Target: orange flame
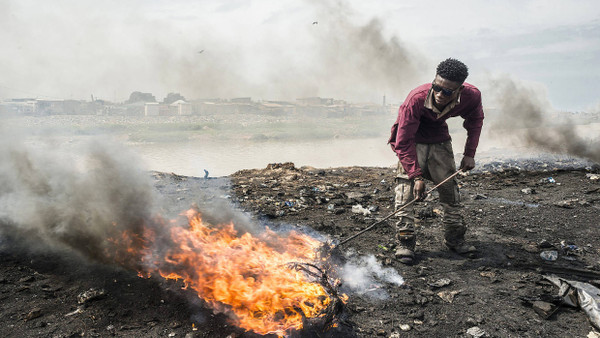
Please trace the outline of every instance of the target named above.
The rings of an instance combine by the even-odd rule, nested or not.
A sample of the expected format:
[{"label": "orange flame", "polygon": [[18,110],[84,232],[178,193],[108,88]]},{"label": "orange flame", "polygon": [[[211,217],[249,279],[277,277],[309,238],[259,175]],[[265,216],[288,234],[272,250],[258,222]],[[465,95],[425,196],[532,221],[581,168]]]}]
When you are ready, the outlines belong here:
[{"label": "orange flame", "polygon": [[161,253],[162,257],[149,251],[155,236],[153,231],[143,231],[149,238],[139,238],[129,233],[123,233],[123,239],[112,242],[123,244],[134,244],[134,247],[129,247],[124,251],[146,261],[144,271],[139,272],[140,277],[156,273],[164,278],[182,280],[187,288],[191,288],[217,312],[229,314],[236,326],[262,334],[274,333],[283,336],[287,330],[301,329],[304,317],[311,318],[320,316],[332,300],[321,284],[310,281],[302,271],[291,269],[286,266],[292,262],[310,262],[316,259],[316,249],[322,244],[313,238],[293,231],[285,238],[267,228],[265,232],[258,236],[247,233],[239,236],[233,224],[214,226],[204,223],[199,212],[192,209],[186,213],[189,225],[185,227],[175,226],[171,227],[170,238],[171,246]]}]

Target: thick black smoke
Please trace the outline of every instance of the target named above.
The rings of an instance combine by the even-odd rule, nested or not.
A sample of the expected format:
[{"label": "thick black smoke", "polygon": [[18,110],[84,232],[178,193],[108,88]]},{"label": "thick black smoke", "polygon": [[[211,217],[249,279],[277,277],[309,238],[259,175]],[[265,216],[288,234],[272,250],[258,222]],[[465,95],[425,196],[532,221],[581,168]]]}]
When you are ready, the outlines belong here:
[{"label": "thick black smoke", "polygon": [[554,110],[548,100],[545,92],[540,89],[536,89],[526,85],[521,81],[505,76],[491,77],[487,94],[496,110],[492,129],[501,129],[506,133],[519,135],[521,141],[527,146],[555,153],[565,154],[588,159],[595,162],[600,163],[600,139],[587,139],[578,133],[576,125],[570,120]]},{"label": "thick black smoke", "polygon": [[134,156],[123,147],[109,142],[92,142],[84,146],[72,148],[67,152],[53,144],[33,144],[19,141],[17,136],[3,139],[0,151],[0,234],[8,232],[12,235],[28,239],[32,247],[42,249],[48,246],[72,249],[89,258],[101,261],[107,261],[107,238],[114,237],[126,230],[138,233],[152,215],[154,192],[149,175],[140,170]]}]

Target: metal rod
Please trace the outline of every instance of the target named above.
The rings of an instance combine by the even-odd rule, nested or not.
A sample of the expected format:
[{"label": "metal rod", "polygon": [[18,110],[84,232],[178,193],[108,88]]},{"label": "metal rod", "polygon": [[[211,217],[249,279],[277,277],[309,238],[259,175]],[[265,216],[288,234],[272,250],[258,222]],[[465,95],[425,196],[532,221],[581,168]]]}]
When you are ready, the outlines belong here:
[{"label": "metal rod", "polygon": [[[418,200],[419,199],[415,198],[408,202],[397,209],[392,213],[383,218],[364,229],[340,242],[337,246],[340,246],[371,229],[377,225],[385,221],[394,216],[401,211]],[[442,185],[450,180],[463,171],[464,170],[460,169],[454,173],[433,187],[426,191],[425,196],[429,195],[429,194]]]}]

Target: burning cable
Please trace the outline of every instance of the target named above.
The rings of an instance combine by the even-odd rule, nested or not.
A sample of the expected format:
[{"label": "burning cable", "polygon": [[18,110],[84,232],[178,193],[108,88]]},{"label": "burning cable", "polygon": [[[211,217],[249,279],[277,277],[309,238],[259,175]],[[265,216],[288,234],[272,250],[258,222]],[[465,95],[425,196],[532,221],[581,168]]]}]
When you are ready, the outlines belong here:
[{"label": "burning cable", "polygon": [[[167,226],[164,222],[159,222],[139,234],[124,231],[119,239],[111,239],[118,249],[118,258],[130,268],[134,260],[138,259],[139,275],[144,276],[159,275],[166,279],[182,280],[186,287],[192,290],[218,313],[227,313],[236,326],[262,334],[274,334],[283,335],[291,330],[298,330],[307,324],[311,325],[315,321],[321,321],[324,327],[333,326],[335,314],[343,302],[336,289],[335,282],[331,283],[325,271],[313,263],[317,260],[317,249],[323,244],[310,236],[293,231],[286,236],[282,236],[267,228],[264,232],[256,236],[249,233],[238,234],[232,223],[213,226],[203,221],[199,210],[191,209],[186,214],[188,224]],[[159,229],[170,229],[166,233]]]}]

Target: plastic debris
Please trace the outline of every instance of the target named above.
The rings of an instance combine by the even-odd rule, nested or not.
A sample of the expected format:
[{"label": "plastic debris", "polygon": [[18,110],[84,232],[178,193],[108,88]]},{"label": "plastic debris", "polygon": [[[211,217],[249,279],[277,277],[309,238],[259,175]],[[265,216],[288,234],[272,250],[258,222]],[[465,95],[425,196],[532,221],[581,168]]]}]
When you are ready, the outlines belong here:
[{"label": "plastic debris", "polygon": [[532,194],[536,194],[537,193],[534,189],[530,188],[523,188],[525,189],[521,189],[521,192],[526,195]]},{"label": "plastic debris", "polygon": [[558,251],[554,250],[550,250],[546,251],[542,251],[540,254],[540,257],[545,260],[548,261],[556,261],[558,257]]},{"label": "plastic debris", "polygon": [[543,276],[548,280],[560,288],[558,295],[563,298],[564,304],[574,307],[580,307],[585,311],[594,327],[600,329],[600,289],[590,284],[581,282],[568,280],[554,276]]},{"label": "plastic debris", "polygon": [[449,303],[452,303],[454,299],[455,295],[456,295],[463,291],[461,290],[458,290],[454,291],[443,291],[436,294],[443,300]]},{"label": "plastic debris", "polygon": [[352,207],[352,211],[353,213],[362,214],[365,216],[370,215],[371,213],[371,211],[362,207],[362,205],[358,204],[353,206]]},{"label": "plastic debris", "polygon": [[560,244],[561,244],[561,249],[564,254],[569,255],[577,255],[581,253],[581,249],[576,245],[567,243],[563,240]]},{"label": "plastic debris", "polygon": [[78,303],[81,304],[87,303],[87,302],[98,299],[106,295],[104,289],[98,289],[90,288],[90,289],[78,295]]},{"label": "plastic debris", "polygon": [[600,179],[600,175],[597,174],[587,173],[586,176],[588,178],[595,181]]},{"label": "plastic debris", "polygon": [[81,306],[79,307],[75,310],[64,315],[66,317],[72,316],[80,313],[83,313],[83,309]]},{"label": "plastic debris", "polygon": [[453,282],[449,279],[447,278],[443,278],[433,282],[429,283],[429,285],[436,288],[440,288],[451,284]]},{"label": "plastic debris", "polygon": [[546,177],[548,178],[544,178],[539,181],[542,183],[556,183],[555,179],[552,177]]},{"label": "plastic debris", "polygon": [[409,331],[411,330],[411,326],[408,324],[402,324],[398,327],[403,331]]}]

